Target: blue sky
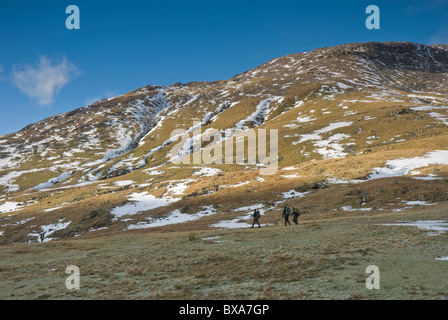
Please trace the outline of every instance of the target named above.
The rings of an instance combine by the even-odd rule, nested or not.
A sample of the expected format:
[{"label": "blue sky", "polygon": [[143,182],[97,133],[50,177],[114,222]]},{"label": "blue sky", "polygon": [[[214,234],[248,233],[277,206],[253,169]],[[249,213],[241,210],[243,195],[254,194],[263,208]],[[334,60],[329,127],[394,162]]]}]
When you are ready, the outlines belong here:
[{"label": "blue sky", "polygon": [[[2,0],[0,4],[0,135],[17,131],[29,124],[56,114],[72,110],[103,98],[119,95],[149,84],[169,85],[175,82],[208,81],[227,79],[278,56],[351,42],[384,41],[410,41],[425,44],[448,43],[448,0],[415,1],[411,0],[311,0],[307,1],[291,0],[174,0],[170,1],[134,0],[121,1],[113,0],[42,0],[38,1]],[[369,30],[365,27],[366,7],[373,4],[380,8],[381,30]],[[68,30],[64,24],[68,16],[65,12],[66,7],[73,4],[80,8],[80,30]]]}]

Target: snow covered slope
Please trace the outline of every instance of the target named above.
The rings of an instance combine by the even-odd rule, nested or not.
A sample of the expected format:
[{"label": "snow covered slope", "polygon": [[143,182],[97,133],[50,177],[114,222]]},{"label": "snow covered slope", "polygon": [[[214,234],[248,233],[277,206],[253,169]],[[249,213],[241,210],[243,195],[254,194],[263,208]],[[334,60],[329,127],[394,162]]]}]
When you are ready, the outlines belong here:
[{"label": "snow covered slope", "polygon": [[[391,178],[408,177],[415,183],[428,184],[442,183],[447,174],[448,108],[448,45],[430,46],[398,42],[348,44],[280,57],[226,80],[208,82],[176,83],[170,86],[151,85],[31,124],[18,132],[0,137],[0,207],[5,220],[0,223],[1,239],[36,239],[27,235],[39,232],[39,226],[55,225],[62,221],[71,221],[66,228],[53,232],[53,238],[84,234],[88,230],[131,230],[136,224],[140,229],[151,221],[164,221],[161,217],[182,216],[189,212],[195,219],[173,219],[199,224],[205,219],[211,219],[207,226],[220,224],[222,212],[232,213],[235,208],[261,204],[256,198],[272,202],[263,206],[263,211],[274,210],[271,204],[281,205],[284,192],[309,196],[311,186],[343,187],[347,184],[377,183]],[[238,138],[250,129],[276,129],[278,133],[278,170],[271,176],[260,176],[261,161],[214,165],[177,163],[205,153],[222,143]],[[19,222],[26,218],[34,218],[27,223],[33,232],[25,233]],[[341,201],[336,206],[353,208],[353,204]],[[203,140],[211,132],[218,132],[213,139]],[[180,141],[184,141],[176,152],[171,149]],[[233,207],[218,209],[225,203],[232,203]],[[202,141],[197,149],[190,147],[196,141]],[[139,213],[128,217],[127,212]],[[229,221],[238,217],[229,216]]]}]

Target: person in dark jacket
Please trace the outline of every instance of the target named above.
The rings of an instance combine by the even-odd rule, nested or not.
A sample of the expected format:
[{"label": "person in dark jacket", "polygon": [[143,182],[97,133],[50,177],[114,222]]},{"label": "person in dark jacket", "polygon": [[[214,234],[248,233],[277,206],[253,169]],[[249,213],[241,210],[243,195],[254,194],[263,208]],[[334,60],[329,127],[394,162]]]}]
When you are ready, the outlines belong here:
[{"label": "person in dark jacket", "polygon": [[256,222],[260,228],[261,226],[258,220],[259,220],[260,216],[261,216],[259,210],[255,209],[254,208],[254,213],[252,214],[253,218],[253,220],[252,229],[254,226]]},{"label": "person in dark jacket", "polygon": [[283,216],[285,220],[285,226],[287,226],[287,224],[291,225],[290,220],[289,222],[289,217],[291,213],[291,209],[289,207],[285,206],[283,212]]},{"label": "person in dark jacket", "polygon": [[300,215],[300,213],[298,209],[297,208],[293,208],[293,214],[292,212],[293,217],[293,221],[297,226],[298,224],[298,218]]}]

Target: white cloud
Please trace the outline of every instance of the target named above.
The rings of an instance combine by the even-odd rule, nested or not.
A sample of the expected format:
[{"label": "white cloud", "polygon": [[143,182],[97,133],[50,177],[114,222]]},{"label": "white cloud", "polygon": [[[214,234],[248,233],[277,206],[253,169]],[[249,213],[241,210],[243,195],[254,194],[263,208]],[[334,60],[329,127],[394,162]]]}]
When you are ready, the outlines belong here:
[{"label": "white cloud", "polygon": [[37,101],[39,105],[43,106],[51,104],[54,100],[55,95],[68,83],[69,83],[78,72],[78,68],[64,56],[59,63],[54,63],[44,56],[40,56],[38,65],[17,65],[13,66],[13,80],[16,86],[25,94],[30,98]]}]

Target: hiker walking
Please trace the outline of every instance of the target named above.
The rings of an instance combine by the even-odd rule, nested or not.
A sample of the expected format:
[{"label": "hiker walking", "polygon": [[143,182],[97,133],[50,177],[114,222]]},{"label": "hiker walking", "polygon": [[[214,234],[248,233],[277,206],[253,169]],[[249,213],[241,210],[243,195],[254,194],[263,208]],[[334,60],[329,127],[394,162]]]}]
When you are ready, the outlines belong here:
[{"label": "hiker walking", "polygon": [[254,213],[251,215],[253,216],[253,220],[252,229],[254,226],[256,222],[260,228],[261,226],[258,220],[260,217],[261,216],[259,210],[255,209],[254,208]]},{"label": "hiker walking", "polygon": [[300,213],[298,209],[297,208],[293,208],[293,221],[297,226],[298,224],[298,218],[300,215]]},{"label": "hiker walking", "polygon": [[289,222],[289,217],[291,213],[291,209],[289,207],[285,206],[283,212],[283,216],[285,220],[285,226],[287,226],[287,224],[291,225],[290,220]]},{"label": "hiker walking", "polygon": [[41,242],[44,242],[45,236],[45,231],[41,233],[40,234],[40,238]]}]

